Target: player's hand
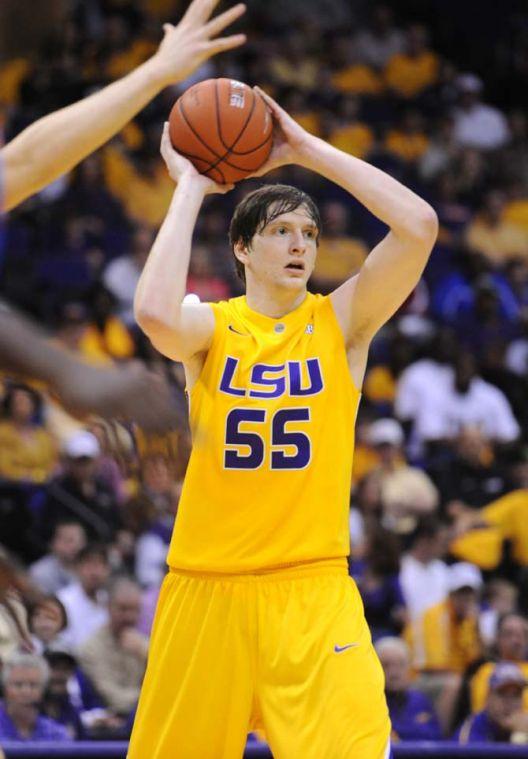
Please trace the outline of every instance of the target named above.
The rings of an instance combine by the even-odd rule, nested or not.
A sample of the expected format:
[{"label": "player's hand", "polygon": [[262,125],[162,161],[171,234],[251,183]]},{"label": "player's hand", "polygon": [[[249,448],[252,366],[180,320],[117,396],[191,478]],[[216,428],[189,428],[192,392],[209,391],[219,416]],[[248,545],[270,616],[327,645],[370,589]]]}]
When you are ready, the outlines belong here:
[{"label": "player's hand", "polygon": [[108,419],[119,419],[136,423],[145,430],[155,432],[163,432],[177,428],[179,421],[179,414],[166,381],[156,373],[149,371],[141,362],[133,362],[123,367],[106,369],[83,364],[79,362],[72,365],[57,378],[52,388],[56,393],[60,402],[68,411],[78,416],[94,413]]},{"label": "player's hand", "polygon": [[202,191],[204,195],[217,193],[224,194],[230,191],[235,186],[232,184],[218,184],[208,177],[199,173],[192,163],[186,158],[177,152],[172,145],[169,134],[169,123],[165,122],[162,136],[160,152],[166,164],[170,176],[177,184],[183,179],[192,180]]},{"label": "player's hand", "polygon": [[309,150],[309,144],[312,136],[305,130],[282,108],[268,95],[258,87],[253,88],[265,101],[271,112],[274,124],[272,149],[265,164],[248,178],[261,176],[275,169],[288,164],[300,163],[302,158]]},{"label": "player's hand", "polygon": [[149,64],[153,67],[161,87],[183,80],[211,56],[237,47],[244,43],[246,38],[244,34],[237,34],[225,37],[217,37],[225,28],[231,24],[245,12],[246,7],[243,3],[239,3],[213,19],[209,19],[219,0],[193,0],[178,25],[164,24],[164,37],[155,55],[150,59]]}]

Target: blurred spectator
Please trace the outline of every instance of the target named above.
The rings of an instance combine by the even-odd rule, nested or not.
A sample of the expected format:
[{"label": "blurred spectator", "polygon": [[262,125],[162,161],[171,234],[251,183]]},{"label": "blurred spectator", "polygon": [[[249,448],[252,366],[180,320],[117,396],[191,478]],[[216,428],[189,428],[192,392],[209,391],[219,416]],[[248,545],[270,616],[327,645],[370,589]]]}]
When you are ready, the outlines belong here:
[{"label": "blurred spectator", "polygon": [[479,570],[473,565],[462,562],[449,566],[449,596],[446,600],[427,609],[418,623],[407,629],[406,638],[412,652],[413,661],[423,656],[423,661],[417,686],[433,698],[443,730],[449,730],[461,682],[461,677],[467,666],[477,659],[481,653],[481,645],[478,628],[478,593],[482,585],[482,581]]},{"label": "blurred spectator", "polygon": [[50,478],[57,464],[57,453],[55,444],[51,435],[37,420],[41,407],[41,397],[31,388],[22,384],[12,384],[8,388],[3,400],[4,421],[0,421],[0,477],[17,482],[44,483]]},{"label": "blurred spectator", "polygon": [[123,323],[114,313],[117,303],[116,297],[101,284],[97,284],[89,295],[92,318],[82,336],[79,347],[80,352],[90,360],[95,361],[104,361],[128,359],[134,355],[135,347],[131,335]]},{"label": "blurred spectator", "polygon": [[395,409],[397,417],[411,429],[411,451],[415,454],[420,450],[427,433],[427,419],[430,414],[434,414],[437,396],[444,388],[448,387],[452,379],[453,370],[450,364],[456,352],[457,344],[454,334],[451,330],[443,328],[438,330],[429,347],[428,355],[412,363],[403,371],[398,380],[395,402]]},{"label": "blurred spectator", "polygon": [[410,466],[406,463],[404,451],[404,434],[401,426],[395,419],[386,418],[375,421],[370,427],[369,440],[371,446],[378,452],[380,464],[373,470],[372,475],[379,480],[383,510],[383,523],[385,527],[398,533],[410,533],[414,528],[419,517],[433,512],[438,505],[438,493],[432,481],[423,470]]},{"label": "blurred spectator", "polygon": [[409,163],[417,163],[427,150],[429,142],[424,127],[424,120],[419,111],[414,109],[406,109],[397,126],[389,130],[385,139],[385,148],[403,161]]},{"label": "blurred spectator", "polygon": [[495,266],[502,266],[510,259],[516,257],[528,258],[528,236],[521,227],[503,218],[505,203],[504,193],[494,190],[486,194],[483,203],[475,216],[466,229],[466,240],[470,250],[483,254]]},{"label": "blurred spectator", "polygon": [[[447,530],[435,517],[426,517],[419,521],[409,539],[409,548],[401,559],[400,581],[404,597],[409,614],[411,625],[417,624],[427,609],[444,601],[447,597],[449,590],[449,568],[442,559],[446,551],[447,545]],[[423,666],[423,656],[416,653],[413,662],[414,666]]]},{"label": "blurred spectator", "polygon": [[333,70],[331,81],[334,88],[339,92],[362,96],[377,96],[384,90],[384,82],[377,72],[362,61],[358,52],[348,36],[334,39],[332,49],[329,53],[330,63]]},{"label": "blurred spectator", "polygon": [[[411,362],[415,352],[414,346],[401,330],[401,321],[398,330],[392,337],[387,347],[387,355],[383,356],[380,362],[368,368],[363,385],[364,396],[375,408],[379,415],[392,415],[398,379],[404,370]],[[356,426],[356,439],[357,437],[357,424]]]},{"label": "blurred spectator", "polygon": [[428,697],[418,690],[410,686],[411,679],[409,650],[404,641],[397,637],[385,637],[377,640],[375,647],[385,674],[385,691],[392,727],[391,740],[396,741],[441,740],[440,726],[432,703]]},{"label": "blurred spectator", "polygon": [[303,35],[299,32],[294,32],[289,35],[287,44],[280,47],[268,63],[270,73],[274,82],[281,86],[294,86],[302,90],[311,90],[317,74],[317,63],[308,51]]},{"label": "blurred spectator", "polygon": [[464,426],[472,426],[480,429],[490,442],[504,444],[513,442],[518,438],[520,430],[507,399],[499,389],[483,380],[477,373],[476,361],[472,353],[460,351],[455,360],[454,372],[445,383],[437,383],[434,401],[434,406],[420,407],[418,420],[421,434],[426,441],[453,440]]},{"label": "blurred spectator", "polygon": [[127,509],[130,513],[131,526],[135,523],[136,529],[140,533],[136,544],[135,557],[135,575],[139,583],[145,587],[153,585],[158,588],[167,570],[166,560],[182,485],[174,481],[166,458],[161,455],[151,455],[142,461],[141,476],[141,487],[137,496],[128,504]]},{"label": "blurred spectator", "polygon": [[394,25],[394,17],[393,10],[387,5],[379,3],[371,9],[371,15],[369,25],[359,30],[353,38],[351,44],[359,60],[379,71],[383,70],[391,57],[403,51],[405,38],[401,30]]},{"label": "blurred spectator", "polygon": [[380,527],[371,528],[367,533],[365,554],[363,558],[351,562],[350,570],[357,583],[363,601],[366,618],[370,628],[373,640],[388,635],[397,635],[402,631],[407,618],[404,600],[398,577],[400,566],[400,546],[397,537],[391,532]]},{"label": "blurred spectator", "polygon": [[351,560],[363,558],[367,547],[366,534],[370,529],[374,529],[379,525],[381,517],[381,496],[379,482],[369,474],[365,474],[356,484],[351,497],[351,505],[349,517],[349,525],[351,544]]},{"label": "blurred spectator", "polygon": [[[349,94],[340,100],[338,108],[323,112],[320,118],[320,128],[321,134],[332,146],[359,158],[366,158],[374,147],[375,139],[373,131],[360,117],[360,104],[358,98]],[[324,234],[333,234],[328,229],[325,222],[323,221]],[[319,259],[320,251],[319,247],[316,264]]]},{"label": "blurred spectator", "polygon": [[47,741],[60,742],[70,740],[68,733],[64,727],[53,720],[39,715],[40,704],[49,678],[49,669],[45,660],[38,655],[18,653],[13,655],[4,662],[2,674],[4,701],[0,705],[0,739],[4,741]]},{"label": "blurred spectator", "polygon": [[348,227],[349,212],[344,203],[334,199],[323,204],[322,210],[323,226],[324,232],[318,250],[313,277],[314,286],[321,292],[329,292],[358,271],[369,252],[363,242],[349,234]]},{"label": "blurred spectator", "polygon": [[491,443],[486,437],[482,429],[471,425],[462,427],[443,457],[429,465],[428,471],[440,492],[442,502],[447,505],[452,501],[460,501],[473,507],[481,507],[488,503],[490,499],[503,494],[506,485],[503,467],[498,462]]},{"label": "blurred spectator", "polygon": [[61,641],[61,635],[68,625],[68,620],[65,607],[59,599],[53,595],[48,595],[31,605],[28,618],[28,627],[31,634],[33,646],[35,653],[41,654],[53,646]]},{"label": "blurred spectator", "polygon": [[[479,626],[481,638],[487,652],[495,648],[496,641],[499,630],[499,622],[507,621],[508,615],[517,613],[519,600],[519,592],[517,586],[510,581],[500,578],[494,578],[486,583],[479,620]],[[501,640],[510,640],[509,631]],[[501,653],[501,658],[509,658],[509,656],[503,657]],[[515,635],[510,636],[515,639]]]},{"label": "blurred spectator", "polygon": [[459,155],[460,149],[457,145],[454,138],[453,121],[451,115],[443,115],[435,125],[435,130],[427,145],[426,149],[420,157],[418,167],[420,175],[425,181],[433,181],[438,177],[448,171]]},{"label": "blurred spectator", "polygon": [[109,487],[96,476],[97,462],[100,452],[100,447],[96,437],[85,429],[74,433],[68,438],[64,447],[65,460],[62,475],[52,481],[48,487],[46,500],[42,510],[40,531],[43,537],[47,538],[59,520],[73,518],[83,526],[90,540],[109,541],[121,525],[121,515],[115,498]]},{"label": "blurred spectator", "polygon": [[[525,677],[528,677],[528,620],[520,614],[515,612],[510,612],[501,616],[498,622],[496,641],[493,658],[481,664],[469,678],[470,711],[475,714],[483,709],[488,696],[490,680],[495,667],[495,662],[514,662],[519,668]],[[523,706],[528,712],[528,691],[524,693]]]},{"label": "blurred spectator", "polygon": [[465,559],[487,569],[495,569],[501,560],[503,542],[509,540],[512,560],[522,567],[528,567],[528,489],[519,489],[510,492],[494,501],[478,511],[463,508],[458,510],[456,528],[458,537],[451,543],[450,550],[455,556]]},{"label": "blurred spectator", "polygon": [[47,717],[62,725],[72,739],[77,740],[87,739],[86,732],[82,722],[80,710],[73,704],[68,688],[68,684],[75,673],[77,664],[75,658],[64,648],[56,648],[46,651],[44,655],[49,667],[49,678],[41,706],[42,713]]},{"label": "blurred spectator", "polygon": [[525,744],[528,739],[528,712],[523,709],[522,698],[527,682],[521,671],[514,663],[503,663],[496,666],[490,680],[490,689],[487,699],[485,709],[477,714],[469,717],[456,732],[455,739],[462,744],[470,743],[503,742],[520,743]]},{"label": "blurred spectator", "polygon": [[136,706],[146,664],[148,648],[148,638],[137,631],[141,607],[141,595],[139,586],[128,578],[117,578],[110,588],[108,605],[109,619],[107,623],[85,640],[79,651],[79,659],[83,669],[92,681],[110,709],[118,715],[126,715]]},{"label": "blurred spectator", "polygon": [[460,94],[458,105],[453,114],[455,139],[461,146],[476,148],[480,150],[493,150],[504,146],[510,138],[510,134],[507,122],[503,114],[496,108],[483,103],[480,99],[483,89],[483,84],[480,78],[470,72],[458,76],[456,82]]},{"label": "blurred spectator", "polygon": [[439,60],[437,55],[430,49],[427,29],[423,25],[415,24],[409,27],[407,31],[404,51],[393,55],[388,62],[385,71],[385,78],[387,85],[395,95],[406,100],[414,99],[423,93],[436,82],[439,68]]},{"label": "blurred spectator", "polygon": [[109,568],[107,550],[102,546],[95,544],[89,544],[77,555],[76,570],[78,579],[76,583],[70,585],[58,592],[58,597],[65,607],[68,620],[68,626],[64,632],[63,641],[75,651],[96,631],[107,622],[108,618],[106,585],[109,577]]},{"label": "blurred spectator", "polygon": [[38,587],[46,594],[54,594],[59,590],[75,581],[76,577],[74,568],[77,555],[86,543],[86,533],[81,523],[73,519],[56,522],[49,549],[49,553],[30,566],[30,576]]},{"label": "blurred spectator", "polygon": [[227,299],[230,297],[229,287],[227,282],[215,272],[212,259],[211,252],[206,245],[198,244],[194,244],[192,250],[187,281],[187,292],[197,294],[202,301],[217,301]]},{"label": "blurred spectator", "polygon": [[135,323],[133,312],[133,304],[136,287],[154,240],[154,232],[152,228],[146,225],[137,225],[133,233],[130,253],[119,257],[110,262],[103,273],[103,282],[107,289],[114,295],[119,305],[118,314],[127,327],[133,327]]}]

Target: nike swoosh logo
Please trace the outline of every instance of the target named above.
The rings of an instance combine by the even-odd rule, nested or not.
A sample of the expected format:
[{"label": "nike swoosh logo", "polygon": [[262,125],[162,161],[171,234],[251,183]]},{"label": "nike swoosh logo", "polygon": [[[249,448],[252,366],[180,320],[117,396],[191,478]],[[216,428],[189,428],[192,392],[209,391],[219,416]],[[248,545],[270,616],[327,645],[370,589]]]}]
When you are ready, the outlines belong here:
[{"label": "nike swoosh logo", "polygon": [[334,645],[334,652],[338,654],[343,652],[348,649],[355,647],[356,647],[360,644],[356,643],[350,643],[352,644],[347,644],[343,646]]},{"label": "nike swoosh logo", "polygon": [[243,333],[234,328],[230,323],[228,326],[228,329],[236,334],[243,336],[252,336],[248,333]]}]

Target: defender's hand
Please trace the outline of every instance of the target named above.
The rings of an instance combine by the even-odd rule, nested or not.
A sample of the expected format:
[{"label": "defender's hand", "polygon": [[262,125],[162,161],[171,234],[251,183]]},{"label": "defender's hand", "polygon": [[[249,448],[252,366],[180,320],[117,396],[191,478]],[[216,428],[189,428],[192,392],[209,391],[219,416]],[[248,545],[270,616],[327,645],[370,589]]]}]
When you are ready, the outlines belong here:
[{"label": "defender's hand", "polygon": [[248,178],[261,176],[279,167],[290,164],[300,163],[302,158],[309,150],[311,135],[302,128],[297,122],[268,95],[258,87],[254,87],[255,91],[264,99],[271,112],[274,123],[273,146],[269,157],[265,164]]},{"label": "defender's hand", "polygon": [[243,33],[224,37],[217,36],[245,12],[246,6],[241,2],[213,19],[209,19],[219,0],[193,0],[182,19],[178,25],[164,24],[164,37],[157,51],[149,62],[161,87],[183,80],[204,62],[212,56],[239,46],[244,43],[246,38]]},{"label": "defender's hand", "polygon": [[169,134],[169,123],[165,122],[162,136],[160,152],[166,164],[170,176],[177,184],[183,179],[190,179],[200,187],[204,195],[217,193],[224,194],[230,191],[235,186],[232,184],[218,184],[208,177],[199,173],[192,163],[186,158],[178,153],[172,145]]}]

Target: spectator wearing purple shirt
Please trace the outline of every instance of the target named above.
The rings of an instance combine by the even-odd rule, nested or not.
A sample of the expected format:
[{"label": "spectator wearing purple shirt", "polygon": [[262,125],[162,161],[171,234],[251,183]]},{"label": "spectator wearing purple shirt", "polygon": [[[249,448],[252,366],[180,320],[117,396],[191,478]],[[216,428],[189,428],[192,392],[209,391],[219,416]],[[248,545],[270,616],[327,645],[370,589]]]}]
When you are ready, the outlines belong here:
[{"label": "spectator wearing purple shirt", "polygon": [[39,715],[40,705],[49,676],[49,667],[43,658],[34,654],[16,653],[4,662],[2,676],[4,692],[4,701],[0,703],[0,740],[21,741],[69,741],[70,737],[64,727],[53,720]]}]

